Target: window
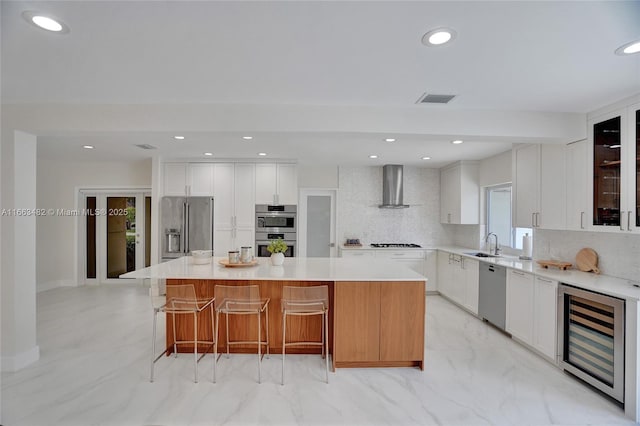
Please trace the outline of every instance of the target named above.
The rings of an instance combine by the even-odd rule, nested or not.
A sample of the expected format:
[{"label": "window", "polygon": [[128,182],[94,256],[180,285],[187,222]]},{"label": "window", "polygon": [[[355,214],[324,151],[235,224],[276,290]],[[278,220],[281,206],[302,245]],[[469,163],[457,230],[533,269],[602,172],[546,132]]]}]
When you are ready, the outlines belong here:
[{"label": "window", "polygon": [[496,234],[500,245],[510,247],[517,249],[522,249],[522,236],[526,233],[532,234],[532,229],[528,228],[512,228],[511,194],[512,184],[506,185],[500,185],[487,188],[486,192],[487,208],[487,234],[492,233]]}]

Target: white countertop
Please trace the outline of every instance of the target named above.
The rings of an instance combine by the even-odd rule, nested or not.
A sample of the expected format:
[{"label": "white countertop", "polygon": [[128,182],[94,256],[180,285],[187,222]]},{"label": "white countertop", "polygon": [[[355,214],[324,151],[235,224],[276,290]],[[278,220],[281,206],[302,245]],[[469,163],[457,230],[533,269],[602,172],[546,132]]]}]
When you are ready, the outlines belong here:
[{"label": "white countertop", "polygon": [[517,256],[503,256],[496,258],[484,258],[466,254],[468,252],[483,252],[481,250],[452,246],[444,246],[437,249],[447,252],[452,253],[483,262],[504,266],[508,268],[530,273],[567,284],[608,295],[625,299],[640,300],[640,288],[633,285],[635,284],[640,286],[640,282],[635,282],[623,279],[605,275],[599,275],[592,273],[580,271],[576,269],[572,269],[563,271],[555,268],[543,268],[539,266],[535,260],[528,261],[524,260],[520,260]]},{"label": "white countertop", "polygon": [[372,247],[368,244],[360,246],[349,246],[341,245],[340,248],[342,250],[367,250],[384,251],[388,251],[392,250],[396,251],[401,250],[431,250],[435,248],[418,247],[420,248],[412,247]]},{"label": "white countertop", "polygon": [[405,266],[389,260],[360,258],[306,258],[302,257],[286,258],[283,266],[272,266],[269,258],[257,258],[259,265],[243,267],[224,267],[218,263],[223,257],[213,257],[210,264],[200,265],[194,264],[191,257],[187,256],[121,275],[121,278],[158,279],[209,279],[232,280],[268,280],[291,281],[426,281],[425,277]]}]

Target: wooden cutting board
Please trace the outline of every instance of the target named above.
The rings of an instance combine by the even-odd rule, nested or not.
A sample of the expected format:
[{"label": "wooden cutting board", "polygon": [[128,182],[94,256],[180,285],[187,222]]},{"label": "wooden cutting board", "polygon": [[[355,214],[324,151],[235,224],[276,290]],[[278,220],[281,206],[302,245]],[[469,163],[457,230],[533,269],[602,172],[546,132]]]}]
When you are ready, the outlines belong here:
[{"label": "wooden cutting board", "polygon": [[589,248],[583,248],[577,253],[576,258],[576,265],[579,270],[586,272],[593,272],[599,275],[600,271],[597,266],[598,262],[598,255],[593,249]]}]

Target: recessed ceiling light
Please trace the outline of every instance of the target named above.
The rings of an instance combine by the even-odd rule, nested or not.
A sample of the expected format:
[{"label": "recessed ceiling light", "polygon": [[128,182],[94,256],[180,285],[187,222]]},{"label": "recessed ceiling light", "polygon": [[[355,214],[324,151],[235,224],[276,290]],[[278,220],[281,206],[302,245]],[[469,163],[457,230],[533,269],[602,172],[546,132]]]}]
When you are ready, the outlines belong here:
[{"label": "recessed ceiling light", "polygon": [[213,153],[209,152],[205,152],[204,155],[207,156],[213,156]]},{"label": "recessed ceiling light", "polygon": [[425,156],[420,159],[425,160],[429,160],[432,158],[428,156]]},{"label": "recessed ceiling light", "polygon": [[454,144],[461,144],[464,142],[461,140],[452,140],[451,143]]},{"label": "recessed ceiling light", "polygon": [[429,46],[437,46],[445,44],[451,41],[456,38],[456,33],[453,29],[441,27],[442,28],[437,28],[426,33],[422,38],[422,44]]},{"label": "recessed ceiling light", "polygon": [[68,33],[70,28],[62,22],[44,14],[38,12],[32,11],[24,11],[22,14],[23,18],[29,23],[41,29],[51,32],[61,34]]},{"label": "recessed ceiling light", "polygon": [[251,136],[243,136],[242,139],[247,140],[251,140],[254,138]]},{"label": "recessed ceiling light", "polygon": [[369,155],[369,158],[372,159],[376,159],[379,157],[376,155]]},{"label": "recessed ceiling light", "polygon": [[385,141],[388,142],[394,142],[397,140],[394,138],[386,138]]},{"label": "recessed ceiling light", "polygon": [[636,41],[631,42],[624,45],[615,50],[616,55],[629,55],[633,54],[638,53],[640,52],[640,40],[636,40]]},{"label": "recessed ceiling light", "polygon": [[266,156],[267,154],[268,153],[260,152],[259,151],[258,156]]},{"label": "recessed ceiling light", "polygon": [[173,137],[175,138],[173,139],[180,140],[184,140],[185,138],[185,136],[182,136],[178,135]]},{"label": "recessed ceiling light", "polygon": [[94,149],[94,146],[90,145],[83,145],[83,148],[88,149]]}]

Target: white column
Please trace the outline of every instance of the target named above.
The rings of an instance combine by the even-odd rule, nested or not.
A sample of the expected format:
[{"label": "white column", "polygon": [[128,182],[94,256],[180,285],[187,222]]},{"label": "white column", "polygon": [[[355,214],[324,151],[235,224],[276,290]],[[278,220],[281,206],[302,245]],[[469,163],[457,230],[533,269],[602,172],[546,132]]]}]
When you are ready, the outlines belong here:
[{"label": "white column", "polygon": [[39,356],[39,349],[36,343],[36,218],[34,214],[17,215],[18,212],[25,213],[24,209],[34,210],[36,206],[36,152],[37,140],[36,136],[18,131],[3,132],[1,162],[1,199],[2,203],[1,246],[2,257],[0,270],[1,282],[1,344],[0,349],[2,357],[1,371],[16,371],[38,360]]}]

